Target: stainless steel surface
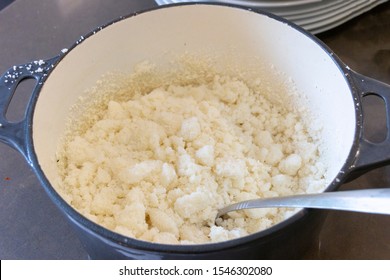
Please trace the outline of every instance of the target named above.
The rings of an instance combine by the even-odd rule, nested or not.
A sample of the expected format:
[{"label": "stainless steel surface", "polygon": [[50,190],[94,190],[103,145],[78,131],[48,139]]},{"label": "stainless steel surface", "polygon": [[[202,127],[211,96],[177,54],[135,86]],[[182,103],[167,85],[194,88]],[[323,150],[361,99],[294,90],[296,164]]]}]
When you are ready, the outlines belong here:
[{"label": "stainless steel surface", "polygon": [[[16,0],[0,12],[0,73],[4,73],[10,67],[36,60],[51,58],[96,27],[121,16],[145,9],[157,6],[153,0],[29,0]],[[28,165],[19,153],[0,143],[0,259],[87,259],[88,255],[75,235],[74,231],[48,197]],[[347,64],[353,69],[365,75],[390,83],[390,1],[346,23],[339,27],[317,36],[322,40]],[[303,258],[308,259],[390,259],[390,217],[385,215],[377,215],[348,212],[336,212],[330,211],[315,246],[310,249]],[[342,190],[389,186],[390,182],[390,167],[384,167],[370,172],[351,183],[342,186]],[[367,133],[370,138],[377,139],[383,135],[383,115],[379,114],[383,109],[383,105],[374,99],[367,99],[366,106],[367,113],[371,116],[367,124]],[[32,85],[22,84],[7,115],[11,119],[18,119],[23,113]]]},{"label": "stainless steel surface", "polygon": [[307,194],[259,199],[248,200],[229,205],[219,210],[216,219],[217,219],[230,212],[234,211],[257,208],[309,208],[318,209],[339,210],[361,212],[365,213],[386,214],[390,215],[390,188],[388,189],[381,189],[359,190],[333,192],[314,194]]}]

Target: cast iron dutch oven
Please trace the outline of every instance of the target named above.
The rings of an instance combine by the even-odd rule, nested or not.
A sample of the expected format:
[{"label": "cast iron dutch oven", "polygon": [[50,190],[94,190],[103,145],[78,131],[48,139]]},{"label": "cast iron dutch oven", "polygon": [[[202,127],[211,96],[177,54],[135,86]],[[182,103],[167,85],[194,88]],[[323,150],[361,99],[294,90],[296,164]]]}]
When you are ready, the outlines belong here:
[{"label": "cast iron dutch oven", "polygon": [[[81,215],[61,198],[54,188],[57,176],[54,157],[58,141],[63,133],[69,109],[86,89],[92,87],[101,76],[110,71],[130,71],[137,63],[147,60],[162,64],[169,63],[172,54],[203,51],[221,57],[234,54],[241,65],[252,65],[255,58],[282,71],[295,82],[297,89],[307,95],[307,103],[316,114],[323,127],[324,140],[327,144],[329,161],[329,185],[325,191],[335,191],[344,182],[368,170],[389,163],[389,134],[383,143],[371,143],[363,137],[364,113],[361,106],[363,97],[372,94],[381,97],[385,102],[389,123],[390,86],[354,72],[344,64],[320,41],[292,23],[268,13],[231,5],[205,4],[193,3],[161,7],[121,18],[82,37],[68,50],[64,49],[57,57],[12,67],[0,78],[0,140],[19,151],[33,168],[42,185],[52,200],[57,205],[74,227],[92,259],[213,259],[298,258],[317,234],[324,217],[324,212],[304,209],[281,223],[266,230],[241,238],[225,242],[196,245],[168,245],[145,242],[117,234],[98,225]],[[24,119],[19,122],[9,122],[4,116],[17,85],[24,79],[35,79],[37,84],[31,96]],[[223,66],[224,60],[220,59],[219,63]]]}]

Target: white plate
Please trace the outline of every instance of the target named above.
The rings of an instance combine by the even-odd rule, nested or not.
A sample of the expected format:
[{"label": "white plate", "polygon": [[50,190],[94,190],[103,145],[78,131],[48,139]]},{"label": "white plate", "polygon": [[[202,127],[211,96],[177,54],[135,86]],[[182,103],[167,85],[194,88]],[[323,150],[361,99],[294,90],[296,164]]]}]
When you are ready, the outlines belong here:
[{"label": "white plate", "polygon": [[304,26],[310,26],[310,24],[317,23],[325,22],[334,18],[342,17],[345,13],[349,13],[367,5],[364,0],[358,0],[360,1],[352,0],[347,1],[342,1],[337,5],[322,10],[314,14],[309,14],[305,17],[296,18],[292,18],[288,17],[288,19],[294,22],[299,25]]},{"label": "white plate", "polygon": [[351,14],[346,13],[345,12],[344,17],[338,19],[338,20],[328,21],[324,21],[321,25],[308,27],[308,28],[312,28],[310,30],[311,33],[316,34],[329,30],[341,25],[346,22],[357,16],[362,14],[385,2],[389,1],[387,0],[380,0],[378,1],[371,1],[370,5],[365,6],[360,9],[355,11]]},{"label": "white plate", "polygon": [[387,0],[307,0],[280,0],[276,1],[236,0],[217,0],[213,1],[201,0],[155,0],[156,3],[160,5],[189,2],[210,2],[234,4],[262,10],[270,12],[287,19],[302,27],[311,33],[316,34],[333,28],[344,23],[349,20],[373,8],[378,5],[387,1]]}]

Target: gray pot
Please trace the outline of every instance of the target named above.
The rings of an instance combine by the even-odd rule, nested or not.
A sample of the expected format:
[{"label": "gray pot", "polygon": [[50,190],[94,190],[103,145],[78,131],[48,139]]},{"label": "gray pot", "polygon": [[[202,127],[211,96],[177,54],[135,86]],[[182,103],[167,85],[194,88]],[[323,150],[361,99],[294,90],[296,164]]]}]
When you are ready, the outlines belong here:
[{"label": "gray pot", "polygon": [[[67,51],[52,59],[29,63],[11,68],[0,79],[0,140],[19,151],[32,167],[45,190],[75,228],[91,258],[176,259],[180,258],[193,259],[205,258],[232,259],[261,258],[295,258],[300,256],[316,236],[326,212],[304,209],[283,222],[264,231],[241,238],[225,242],[197,245],[165,245],[136,240],[110,231],[85,218],[67,204],[55,190],[57,177],[56,165],[53,161],[58,142],[64,130],[69,109],[86,89],[94,85],[101,75],[113,70],[130,71],[138,62],[149,60],[162,65],[167,64],[175,55],[186,52],[204,52],[218,58],[217,67],[226,67],[226,58],[245,67],[259,68],[259,74],[264,74],[265,65],[271,64],[293,79],[298,89],[307,96],[306,104],[317,116],[318,121],[323,125],[323,139],[326,145],[328,191],[334,191],[344,182],[352,179],[370,169],[387,164],[390,158],[389,134],[383,143],[372,143],[363,138],[364,113],[361,106],[363,97],[372,94],[380,96],[385,102],[389,121],[390,86],[356,73],[343,64],[323,43],[297,26],[271,14],[230,5],[202,4],[181,4],[157,8],[119,19],[84,36]],[[35,79],[38,83],[32,94],[23,120],[16,123],[9,122],[4,116],[18,84],[25,79]]]}]

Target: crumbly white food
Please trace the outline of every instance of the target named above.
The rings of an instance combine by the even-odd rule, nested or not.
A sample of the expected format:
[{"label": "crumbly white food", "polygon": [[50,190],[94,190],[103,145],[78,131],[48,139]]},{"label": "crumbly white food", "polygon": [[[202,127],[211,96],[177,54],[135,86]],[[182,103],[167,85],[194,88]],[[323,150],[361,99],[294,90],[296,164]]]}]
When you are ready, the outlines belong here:
[{"label": "crumbly white food", "polygon": [[325,186],[324,175],[325,169],[319,160],[318,145],[318,135],[309,132],[299,114],[288,107],[272,103],[260,92],[256,92],[240,79],[217,75],[208,82],[194,85],[169,85],[158,87],[148,92],[134,94],[126,100],[109,100],[101,106],[99,117],[91,118],[89,127],[83,131],[67,138],[58,157],[61,176],[60,190],[69,203],[84,215],[107,228],[130,237],[153,242],[175,244],[194,244],[224,241],[263,230],[293,214],[295,209],[255,209],[233,212],[222,222],[222,226],[216,226],[214,221],[218,209],[229,204],[243,200],[318,191]]}]

